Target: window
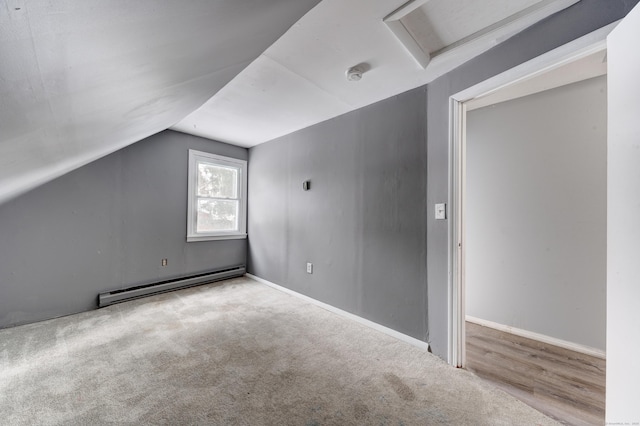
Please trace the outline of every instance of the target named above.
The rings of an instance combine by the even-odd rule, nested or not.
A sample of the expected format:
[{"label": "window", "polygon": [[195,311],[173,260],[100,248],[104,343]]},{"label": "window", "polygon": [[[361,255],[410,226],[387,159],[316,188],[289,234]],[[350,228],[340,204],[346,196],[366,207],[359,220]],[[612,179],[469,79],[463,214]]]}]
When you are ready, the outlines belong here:
[{"label": "window", "polygon": [[246,161],[230,158],[193,150],[189,150],[188,216],[187,231],[187,241],[193,241],[246,238],[246,190],[247,186],[246,171]]}]

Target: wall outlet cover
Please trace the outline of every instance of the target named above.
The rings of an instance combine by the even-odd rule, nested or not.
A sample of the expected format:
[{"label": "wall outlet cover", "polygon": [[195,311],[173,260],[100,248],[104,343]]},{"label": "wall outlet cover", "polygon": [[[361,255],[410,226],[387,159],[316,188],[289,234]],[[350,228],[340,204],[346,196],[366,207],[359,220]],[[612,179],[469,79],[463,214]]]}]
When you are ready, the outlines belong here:
[{"label": "wall outlet cover", "polygon": [[309,262],[307,262],[306,266],[306,270],[308,274],[312,274],[313,272],[313,264]]}]

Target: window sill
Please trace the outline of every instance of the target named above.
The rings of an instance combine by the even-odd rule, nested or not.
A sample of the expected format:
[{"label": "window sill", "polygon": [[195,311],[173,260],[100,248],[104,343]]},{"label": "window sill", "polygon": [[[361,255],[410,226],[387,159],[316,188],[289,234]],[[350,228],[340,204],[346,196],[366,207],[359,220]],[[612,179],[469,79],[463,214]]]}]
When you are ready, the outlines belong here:
[{"label": "window sill", "polygon": [[243,239],[247,239],[247,233],[243,233],[241,234],[234,234],[214,235],[192,236],[187,236],[187,242],[210,241],[220,240]]}]

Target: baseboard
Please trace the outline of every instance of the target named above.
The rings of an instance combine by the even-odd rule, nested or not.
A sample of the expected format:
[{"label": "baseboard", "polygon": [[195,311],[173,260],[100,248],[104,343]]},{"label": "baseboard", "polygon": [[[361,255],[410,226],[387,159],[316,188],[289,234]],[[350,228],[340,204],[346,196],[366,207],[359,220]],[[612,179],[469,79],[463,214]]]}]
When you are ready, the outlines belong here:
[{"label": "baseboard", "polygon": [[533,332],[505,325],[467,315],[466,317],[466,321],[479,325],[533,340],[545,343],[584,354],[602,359],[606,359],[606,355],[604,351],[584,345],[579,344]]},{"label": "baseboard", "polygon": [[289,289],[251,274],[247,273],[246,276],[256,281],[275,289],[291,295],[315,305],[326,310],[361,324],[419,348],[428,352],[429,348],[428,343],[399,332],[387,327],[361,317],[330,305]]}]

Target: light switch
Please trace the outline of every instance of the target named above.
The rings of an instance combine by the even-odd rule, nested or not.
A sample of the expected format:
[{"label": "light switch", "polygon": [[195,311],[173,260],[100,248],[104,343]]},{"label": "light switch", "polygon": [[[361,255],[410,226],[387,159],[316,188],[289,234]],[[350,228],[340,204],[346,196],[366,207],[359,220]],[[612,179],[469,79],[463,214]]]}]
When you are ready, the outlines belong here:
[{"label": "light switch", "polygon": [[438,220],[445,220],[446,218],[446,204],[444,203],[437,203],[439,204],[435,204],[435,219]]}]

